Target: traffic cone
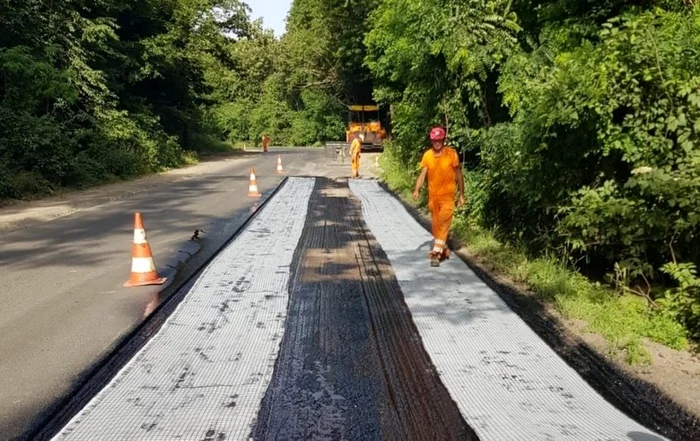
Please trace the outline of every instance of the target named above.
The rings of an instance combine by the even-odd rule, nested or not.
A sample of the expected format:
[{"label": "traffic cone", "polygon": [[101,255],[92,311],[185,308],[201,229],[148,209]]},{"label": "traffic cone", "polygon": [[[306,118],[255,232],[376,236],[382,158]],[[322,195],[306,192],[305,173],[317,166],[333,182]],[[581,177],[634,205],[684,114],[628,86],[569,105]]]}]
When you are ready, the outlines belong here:
[{"label": "traffic cone", "polygon": [[280,154],[279,156],[278,154],[277,169],[277,174],[283,174],[284,172]]},{"label": "traffic cone", "polygon": [[122,286],[127,287],[134,287],[150,285],[159,285],[164,283],[167,279],[159,277],[148,241],[147,241],[142,219],[140,212],[135,213],[134,234],[132,249],[132,266],[130,279]]},{"label": "traffic cone", "polygon": [[251,171],[250,176],[248,197],[259,197],[262,195],[261,194],[258,189],[255,172],[255,171],[254,167]]}]

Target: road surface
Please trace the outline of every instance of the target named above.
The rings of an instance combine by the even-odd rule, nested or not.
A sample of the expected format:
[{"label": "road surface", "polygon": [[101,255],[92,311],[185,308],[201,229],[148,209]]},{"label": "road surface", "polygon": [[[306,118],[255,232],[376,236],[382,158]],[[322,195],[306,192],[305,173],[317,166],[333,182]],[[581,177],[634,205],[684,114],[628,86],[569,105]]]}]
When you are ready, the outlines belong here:
[{"label": "road surface", "polygon": [[[0,434],[0,441],[17,437],[52,410],[52,405],[76,385],[84,372],[105,355],[170,293],[170,288],[152,287],[126,289],[121,286],[129,278],[134,211],[142,211],[148,239],[161,274],[177,281],[192,273],[232,235],[281,181],[283,176],[276,174],[277,154],[281,155],[286,175],[340,176],[349,173],[349,167],[326,166],[322,149],[281,149],[267,154],[247,154],[121,185],[128,189],[120,194],[110,194],[97,188],[68,199],[30,204],[34,211],[13,207],[0,210],[0,225],[5,231],[0,238]],[[262,199],[246,198],[251,167],[255,167]],[[189,240],[196,228],[205,231],[197,243]],[[367,169],[373,162],[372,155],[364,155]],[[177,275],[174,268],[185,261]],[[25,228],[7,231],[18,226]]]},{"label": "road surface", "polygon": [[[451,259],[438,268],[428,267],[429,234],[376,182],[291,177],[241,234],[210,263],[160,329],[109,382],[55,434],[54,440],[186,439],[191,440],[269,439],[432,440],[608,440],[659,441],[667,438],[621,412],[599,395],[458,259]],[[654,403],[637,403],[650,411]]]},{"label": "road surface", "polygon": [[[226,161],[127,197],[4,235],[2,281],[9,291],[1,293],[0,342],[1,439],[8,439],[41,425],[30,439],[83,440],[227,440],[231,439],[466,440],[620,440],[645,441],[697,439],[698,431],[664,407],[667,403],[638,393],[634,383],[600,382],[595,390],[459,259],[451,259],[438,268],[428,267],[429,233],[392,197],[371,180],[346,181],[347,170],[325,166],[322,151],[298,150],[283,153],[288,181],[273,173],[276,157],[257,155]],[[128,275],[132,217],[135,210],[143,211],[148,236],[164,274],[175,280],[170,291],[156,287],[128,290],[120,287]],[[55,406],[80,380],[91,364],[109,354],[117,341],[141,323],[137,333],[90,376],[66,406]],[[249,167],[255,166],[265,201],[246,199]],[[617,379],[603,363],[585,365],[587,379],[597,376]],[[187,242],[195,227],[207,231],[200,242]],[[174,288],[205,263],[204,270],[178,290]],[[177,273],[163,263],[186,260]],[[150,311],[172,293],[172,300],[149,316]],[[240,232],[230,244],[225,243],[238,228]],[[185,243],[194,254],[179,252]]]}]

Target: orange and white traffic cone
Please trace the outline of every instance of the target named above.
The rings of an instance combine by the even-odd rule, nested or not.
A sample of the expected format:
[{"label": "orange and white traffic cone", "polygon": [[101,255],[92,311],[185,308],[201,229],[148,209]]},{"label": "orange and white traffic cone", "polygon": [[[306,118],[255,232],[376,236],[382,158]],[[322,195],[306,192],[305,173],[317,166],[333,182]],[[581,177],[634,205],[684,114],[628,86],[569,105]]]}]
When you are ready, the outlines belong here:
[{"label": "orange and white traffic cone", "polygon": [[283,174],[284,172],[280,154],[279,156],[278,154],[277,169],[277,174]]},{"label": "orange and white traffic cone", "polygon": [[146,235],[142,219],[140,212],[135,213],[134,234],[132,249],[132,266],[130,279],[122,286],[127,287],[134,287],[150,285],[159,285],[165,283],[166,279],[159,277],[148,241]]},{"label": "orange and white traffic cone", "polygon": [[259,197],[262,195],[261,194],[258,189],[255,172],[255,168],[251,169],[249,184],[249,191],[247,196],[250,197]]}]

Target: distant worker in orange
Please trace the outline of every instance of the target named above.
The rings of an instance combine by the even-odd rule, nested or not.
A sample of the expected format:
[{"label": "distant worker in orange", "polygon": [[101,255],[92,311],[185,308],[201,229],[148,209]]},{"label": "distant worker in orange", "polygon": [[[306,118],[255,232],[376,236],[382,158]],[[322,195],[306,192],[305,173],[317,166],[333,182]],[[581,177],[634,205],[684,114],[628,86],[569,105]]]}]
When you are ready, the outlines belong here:
[{"label": "distant worker in orange", "polygon": [[417,180],[413,195],[414,200],[418,199],[420,190],[427,176],[428,186],[429,209],[431,213],[432,223],[432,231],[434,238],[434,245],[429,254],[431,266],[438,267],[442,260],[449,258],[450,251],[447,247],[447,240],[452,221],[455,205],[455,180],[459,186],[458,206],[462,206],[465,202],[464,195],[464,181],[458,154],[453,148],[445,146],[445,130],[440,127],[434,127],[429,134],[432,148],[424,153],[420,166],[422,170]]},{"label": "distant worker in orange", "polygon": [[268,151],[268,146],[270,141],[270,137],[268,137],[265,133],[262,137],[262,144],[264,153],[267,153]]},{"label": "distant worker in orange", "polygon": [[350,147],[350,151],[352,178],[359,178],[359,172],[361,152],[362,143],[364,140],[364,134],[361,134],[353,140]]}]

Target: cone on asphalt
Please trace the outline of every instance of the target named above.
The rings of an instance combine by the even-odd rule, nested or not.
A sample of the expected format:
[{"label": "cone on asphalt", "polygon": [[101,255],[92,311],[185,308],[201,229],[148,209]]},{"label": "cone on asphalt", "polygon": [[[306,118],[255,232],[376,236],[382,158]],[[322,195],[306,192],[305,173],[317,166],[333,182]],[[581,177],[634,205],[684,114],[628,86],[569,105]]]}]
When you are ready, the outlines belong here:
[{"label": "cone on asphalt", "polygon": [[256,182],[255,168],[251,169],[249,184],[249,191],[247,196],[250,197],[259,197],[262,195],[261,194],[258,189],[257,180]]},{"label": "cone on asphalt", "polygon": [[279,156],[278,154],[277,169],[277,174],[283,174],[284,172],[280,154]]},{"label": "cone on asphalt", "polygon": [[150,247],[148,242],[143,224],[141,213],[135,213],[134,234],[132,249],[132,266],[130,279],[122,286],[127,287],[134,287],[152,285],[159,285],[165,283],[166,279],[159,277]]}]

